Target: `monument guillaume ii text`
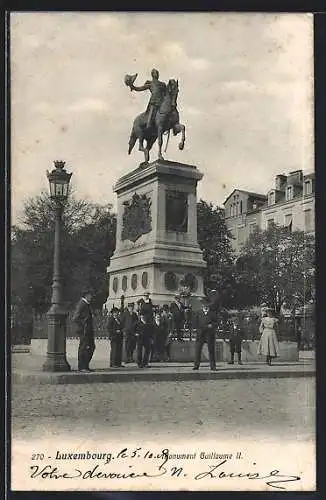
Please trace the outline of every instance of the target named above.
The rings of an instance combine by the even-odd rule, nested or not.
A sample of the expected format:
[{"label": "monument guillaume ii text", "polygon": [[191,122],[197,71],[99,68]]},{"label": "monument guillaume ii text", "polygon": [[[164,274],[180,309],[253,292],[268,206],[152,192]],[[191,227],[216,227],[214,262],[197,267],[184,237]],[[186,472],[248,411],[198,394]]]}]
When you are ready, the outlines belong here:
[{"label": "monument guillaume ii text", "polygon": [[[204,176],[195,166],[164,160],[162,154],[163,135],[171,132],[175,135],[181,133],[180,150],[184,148],[185,136],[185,126],[180,123],[177,107],[177,99],[179,88],[178,81],[172,79],[166,84],[160,81],[158,71],[153,69],[151,73],[152,78],[139,87],[134,85],[137,75],[126,75],[125,84],[133,91],[149,91],[151,95],[146,111],[135,118],[133,124],[129,141],[129,155],[138,141],[138,150],[144,154],[144,161],[134,170],[117,180],[114,190],[117,195],[117,223],[116,248],[108,269],[110,278],[108,306],[120,305],[120,298],[123,294],[126,301],[136,301],[148,291],[154,303],[159,304],[170,303],[178,292],[183,279],[189,285],[194,299],[203,297],[203,270],[206,266],[197,239],[196,191],[198,182]],[[158,159],[150,163],[150,151],[157,139],[158,145]]]}]

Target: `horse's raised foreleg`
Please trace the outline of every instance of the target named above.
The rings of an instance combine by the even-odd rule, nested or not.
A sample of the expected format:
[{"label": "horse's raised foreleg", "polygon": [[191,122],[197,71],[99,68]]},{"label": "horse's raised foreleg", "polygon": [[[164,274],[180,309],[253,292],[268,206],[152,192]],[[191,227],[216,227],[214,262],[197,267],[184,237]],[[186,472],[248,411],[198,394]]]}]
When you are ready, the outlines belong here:
[{"label": "horse's raised foreleg", "polygon": [[178,146],[180,150],[182,150],[184,149],[185,139],[185,125],[181,124],[182,123],[178,123],[173,127],[173,131],[174,135],[176,135],[181,132],[182,135],[181,140]]}]

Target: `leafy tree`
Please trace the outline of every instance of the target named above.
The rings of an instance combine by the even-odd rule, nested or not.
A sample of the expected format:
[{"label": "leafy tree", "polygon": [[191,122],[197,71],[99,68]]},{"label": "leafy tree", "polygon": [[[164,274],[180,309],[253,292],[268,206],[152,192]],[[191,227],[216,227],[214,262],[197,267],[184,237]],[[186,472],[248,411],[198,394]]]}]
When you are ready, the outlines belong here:
[{"label": "leafy tree", "polygon": [[108,283],[107,268],[109,265],[111,257],[115,248],[116,222],[116,218],[111,212],[111,205],[106,206],[96,206],[90,221],[72,234],[72,240],[73,244],[70,247],[70,256],[66,259],[71,261],[75,260],[72,277],[69,284],[71,288],[71,293],[76,297],[81,294],[80,283],[81,275],[86,284],[97,291],[97,300],[98,306],[102,305],[106,299],[108,294]]},{"label": "leafy tree", "polygon": [[[61,250],[61,272],[64,302],[69,306],[75,303],[78,299],[83,288],[91,286],[99,291],[99,297],[103,301],[107,292],[106,269],[115,246],[115,217],[109,204],[104,206],[77,199],[72,195],[67,201],[63,215]],[[46,311],[50,306],[53,264],[54,223],[55,217],[53,202],[46,193],[30,199],[25,204],[23,216],[18,225],[12,228],[12,244],[11,289],[13,302],[40,313]]]},{"label": "leafy tree", "polygon": [[304,305],[311,297],[313,290],[313,274],[315,254],[314,249],[314,238],[303,231],[298,230],[291,232],[284,227],[274,225],[266,231],[256,230],[242,249],[237,262],[239,290],[248,291],[243,297],[248,305],[258,304],[264,301],[279,312],[284,302],[293,305]]},{"label": "leafy tree", "polygon": [[204,282],[207,293],[214,290],[215,298],[220,304],[226,306],[231,304],[233,300],[235,283],[234,274],[234,257],[230,241],[232,237],[225,224],[224,210],[219,207],[200,199],[197,205],[197,220],[198,242],[203,252],[203,257],[207,264],[207,268],[204,272]]},{"label": "leafy tree", "polygon": [[[29,199],[25,202],[22,216],[19,220],[19,226],[24,229],[34,231],[40,233],[53,231],[55,222],[55,203],[45,191],[38,196]],[[87,224],[92,222],[93,214],[98,208],[96,204],[78,199],[71,193],[65,204],[65,208],[63,213],[62,220],[64,231],[70,233],[75,231]]]}]

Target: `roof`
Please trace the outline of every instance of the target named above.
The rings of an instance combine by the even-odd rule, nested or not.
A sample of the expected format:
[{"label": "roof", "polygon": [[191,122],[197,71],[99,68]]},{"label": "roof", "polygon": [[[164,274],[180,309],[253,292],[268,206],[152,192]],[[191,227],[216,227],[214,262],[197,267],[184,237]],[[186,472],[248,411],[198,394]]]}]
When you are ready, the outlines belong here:
[{"label": "roof", "polygon": [[259,193],[252,192],[246,191],[242,191],[244,192],[248,194],[248,195],[256,198],[267,199],[267,196],[263,194]]},{"label": "roof", "polygon": [[223,203],[224,206],[225,204],[228,200],[234,193],[234,192],[238,191],[242,193],[244,193],[251,197],[258,198],[265,200],[267,199],[266,195],[259,193],[252,192],[236,188],[230,194],[225,200]]}]

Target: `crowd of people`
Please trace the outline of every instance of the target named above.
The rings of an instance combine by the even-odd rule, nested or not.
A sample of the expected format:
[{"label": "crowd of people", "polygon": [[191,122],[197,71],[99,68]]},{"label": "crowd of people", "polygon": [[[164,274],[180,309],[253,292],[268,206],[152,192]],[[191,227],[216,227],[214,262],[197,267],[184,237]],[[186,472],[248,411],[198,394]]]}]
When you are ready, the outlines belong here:
[{"label": "crowd of people", "polygon": [[154,306],[148,294],[145,294],[144,298],[140,299],[137,303],[129,302],[123,311],[115,307],[112,308],[108,323],[108,334],[111,344],[110,367],[122,367],[123,348],[125,351],[125,363],[130,363],[136,361],[139,368],[149,368],[149,361],[169,361],[169,350],[173,329],[173,316],[167,303],[162,307]]},{"label": "crowd of people", "polygon": [[[201,309],[196,314],[190,314],[189,305],[184,303],[181,296],[177,294],[171,304],[165,304],[161,307],[153,304],[149,293],[145,293],[143,298],[139,299],[136,303],[132,302],[127,303],[127,307],[113,307],[109,315],[107,327],[111,346],[109,363],[112,368],[123,368],[123,358],[126,364],[136,362],[139,368],[150,368],[150,362],[165,362],[170,360],[170,352],[172,340],[183,342],[183,332],[191,315],[191,328],[196,332],[195,355],[193,370],[199,370],[203,345],[207,344],[209,357],[210,369],[216,371],[215,343],[220,317],[208,298],[204,297],[201,302]],[[73,320],[76,326],[76,332],[80,340],[78,354],[78,370],[84,372],[91,371],[89,367],[95,348],[92,308],[91,304],[93,297],[92,291],[86,291],[77,305]],[[278,356],[277,325],[277,320],[271,308],[265,308],[262,312],[262,316],[259,329],[261,336],[258,346],[258,354],[265,356],[267,365],[271,365],[272,359]],[[229,340],[230,356],[229,364],[234,364],[236,353],[238,364],[242,364],[241,354],[243,341],[245,337],[244,325],[237,313],[229,313],[223,324],[225,335]]]}]

